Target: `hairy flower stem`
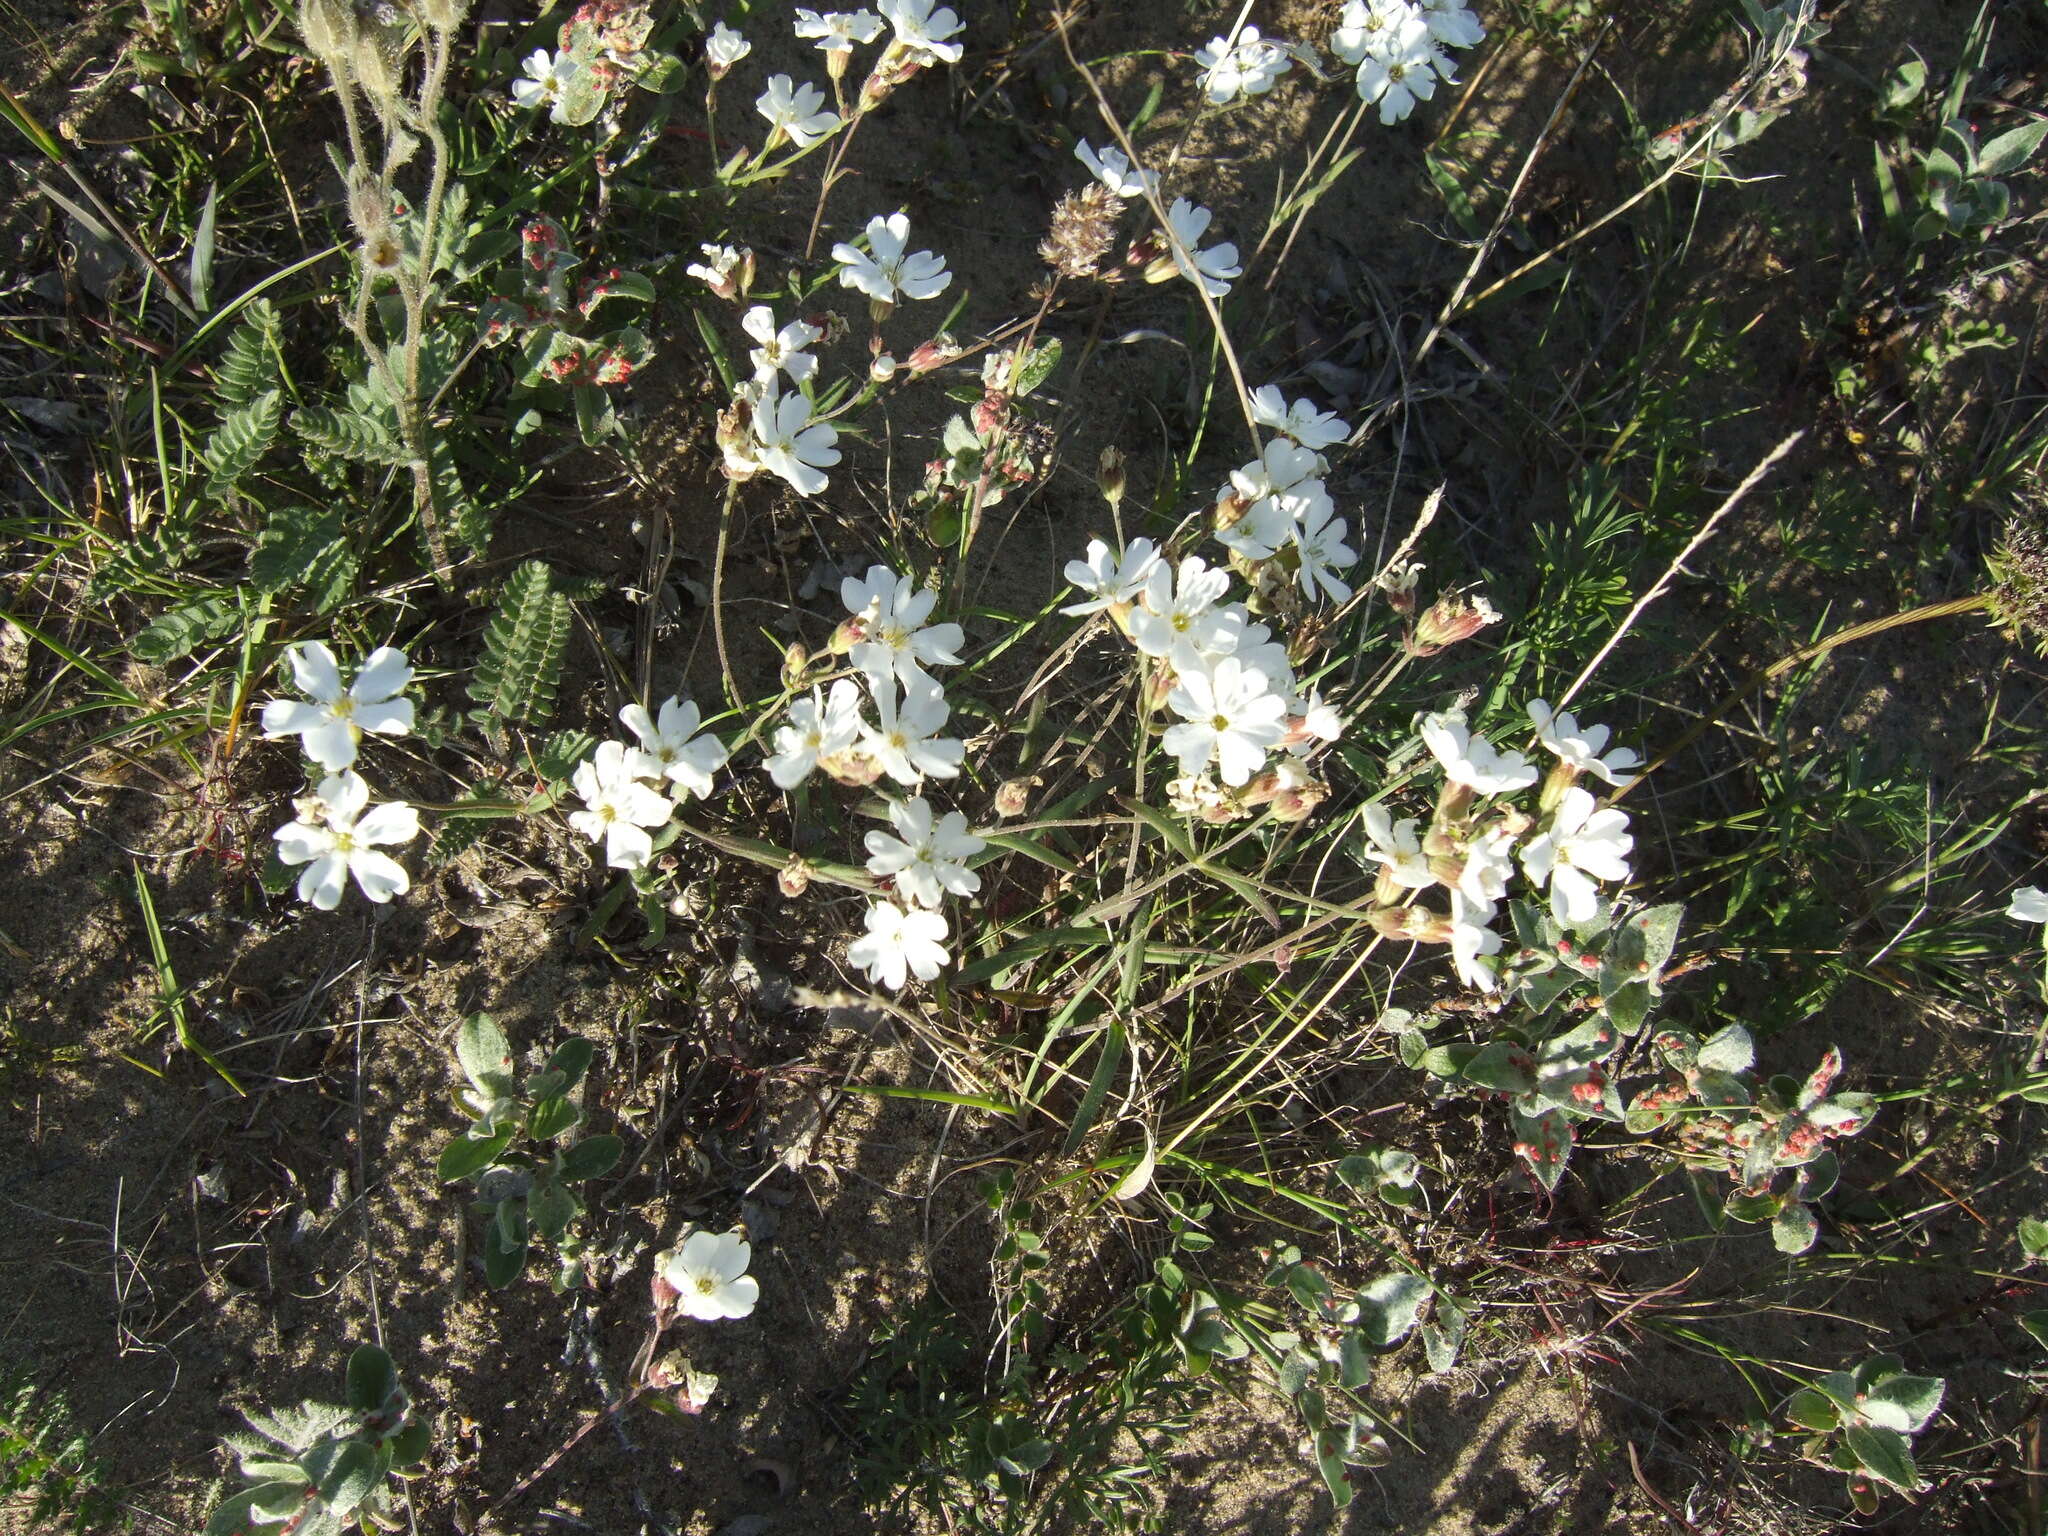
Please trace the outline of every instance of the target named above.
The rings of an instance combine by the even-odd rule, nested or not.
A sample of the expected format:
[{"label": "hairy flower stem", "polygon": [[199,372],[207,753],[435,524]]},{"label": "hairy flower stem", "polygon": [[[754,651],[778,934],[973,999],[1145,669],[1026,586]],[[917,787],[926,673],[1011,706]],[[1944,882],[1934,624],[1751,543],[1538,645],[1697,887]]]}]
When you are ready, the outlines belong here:
[{"label": "hairy flower stem", "polygon": [[729,704],[736,709],[742,702],[729,655],[724,616],[723,589],[733,511],[737,496],[738,482],[729,478],[721,511],[714,561],[712,592],[712,606],[714,637],[720,663],[724,689]]},{"label": "hairy flower stem", "polygon": [[404,382],[397,402],[401,434],[412,460],[415,508],[428,549],[435,580],[445,588],[451,584],[448,548],[436,501],[427,426],[420,396],[420,374],[426,319],[426,302],[432,287],[441,220],[447,191],[449,155],[445,134],[439,123],[439,109],[451,53],[449,33],[434,31],[429,46],[427,70],[418,101],[418,119],[430,149],[429,191],[421,216],[418,268],[402,284],[406,321]]},{"label": "hairy flower stem", "polygon": [[843,162],[865,114],[857,111],[847,125],[844,133],[835,140],[822,181],[804,252],[805,261],[811,259],[819,234],[826,205],[835,183],[843,174]]}]

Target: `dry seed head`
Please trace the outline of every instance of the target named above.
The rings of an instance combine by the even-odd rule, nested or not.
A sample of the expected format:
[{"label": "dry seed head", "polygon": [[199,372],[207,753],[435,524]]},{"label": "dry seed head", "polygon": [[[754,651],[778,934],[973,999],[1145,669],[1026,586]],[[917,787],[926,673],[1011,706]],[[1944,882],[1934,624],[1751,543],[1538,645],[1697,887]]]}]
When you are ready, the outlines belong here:
[{"label": "dry seed head", "polygon": [[1120,205],[1110,192],[1098,182],[1091,182],[1085,189],[1063,195],[1053,211],[1049,236],[1038,248],[1047,265],[1059,276],[1078,279],[1095,276],[1114,241]]},{"label": "dry seed head", "polygon": [[2048,654],[2048,528],[2041,517],[2024,512],[2009,521],[2001,541],[1986,561],[1992,582],[1990,610],[2015,641],[2028,640],[2037,650]]}]

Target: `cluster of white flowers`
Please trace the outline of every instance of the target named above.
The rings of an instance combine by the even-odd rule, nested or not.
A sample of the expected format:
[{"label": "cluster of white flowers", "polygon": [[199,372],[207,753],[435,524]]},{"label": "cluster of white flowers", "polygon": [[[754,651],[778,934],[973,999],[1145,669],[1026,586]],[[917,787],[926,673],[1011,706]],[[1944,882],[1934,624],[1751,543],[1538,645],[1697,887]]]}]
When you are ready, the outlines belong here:
[{"label": "cluster of white flowers", "polygon": [[1452,62],[1444,50],[1469,48],[1485,38],[1484,28],[1468,8],[1467,0],[1348,0],[1328,44],[1334,54],[1356,70],[1356,88],[1362,101],[1379,105],[1382,124],[1392,124],[1409,116],[1418,101],[1432,98],[1438,81],[1454,81]]},{"label": "cluster of white flowers", "polygon": [[[818,770],[847,787],[868,787],[884,777],[915,792],[927,781],[957,778],[966,752],[962,740],[941,735],[952,713],[942,686],[927,668],[959,664],[964,632],[956,622],[929,623],[938,595],[888,567],[876,564],[862,578],[846,577],[839,593],[849,616],[835,631],[831,650],[849,658],[861,681],[843,677],[792,704],[764,765],[778,788],[793,790]],[[946,919],[938,909],[946,895],[969,896],[979,889],[979,879],[963,863],[985,847],[956,810],[938,817],[921,794],[886,802],[896,836],[874,831],[866,836],[869,872],[892,883],[892,897],[870,904],[865,933],[849,950],[849,959],[876,982],[900,989],[910,976],[929,981],[948,963]],[[865,715],[861,683],[875,712],[872,724]]]},{"label": "cluster of white flowers", "polygon": [[[1375,893],[1375,924],[1388,936],[1449,944],[1456,973],[1466,985],[1492,993],[1500,983],[1488,958],[1501,952],[1502,938],[1491,926],[1515,872],[1518,842],[1521,873],[1532,887],[1547,890],[1553,912],[1562,923],[1580,925],[1598,916],[1601,883],[1626,883],[1633,841],[1626,812],[1599,804],[1576,780],[1588,774],[1616,787],[1626,786],[1641,758],[1630,748],[1607,749],[1607,726],[1580,726],[1575,717],[1535,698],[1526,707],[1541,743],[1557,759],[1548,776],[1516,751],[1497,748],[1455,712],[1432,714],[1421,722],[1420,737],[1443,771],[1445,781],[1430,827],[1418,833],[1419,818],[1396,818],[1380,803],[1365,808],[1366,858],[1382,867]],[[1438,884],[1448,891],[1449,916],[1415,904],[1414,896]],[[1534,817],[1507,798],[1535,785],[1544,779]]]},{"label": "cluster of white flowers", "polygon": [[1269,569],[1283,574],[1289,565],[1304,594],[1312,601],[1324,596],[1342,603],[1353,589],[1336,573],[1356,564],[1357,554],[1345,543],[1349,523],[1337,516],[1324,480],[1329,466],[1318,450],[1345,441],[1349,425],[1304,399],[1288,404],[1276,386],[1264,386],[1253,394],[1253,419],[1275,434],[1255,460],[1234,471],[1217,498],[1217,537],[1257,580]]},{"label": "cluster of white flowers", "polygon": [[622,707],[619,718],[637,740],[637,746],[613,739],[600,744],[590,758],[577,765],[570,784],[586,808],[568,815],[571,828],[603,846],[608,867],[630,870],[643,868],[653,856],[652,831],[665,826],[678,806],[692,796],[708,798],[714,786],[713,774],[727,761],[728,749],[716,736],[700,732],[701,718],[697,705],[671,697],[654,714],[638,703]]},{"label": "cluster of white flowers", "polygon": [[381,904],[410,889],[406,869],[378,848],[408,843],[420,832],[417,810],[401,801],[370,805],[371,789],[353,769],[363,732],[400,737],[412,729],[414,704],[402,695],[414,674],[405,652],[387,645],[372,652],[351,683],[344,687],[339,664],[327,645],[311,640],[287,651],[297,685],[308,700],[271,699],[260,719],[266,738],[299,737],[304,755],[326,772],[312,792],[294,801],[295,820],[273,833],[281,862],[305,866],[296,888],[300,898],[325,911],[336,908],[351,877],[368,900]]},{"label": "cluster of white flowers", "polygon": [[[1305,815],[1322,796],[1299,761],[1321,744],[1337,739],[1343,727],[1337,712],[1312,693],[1302,694],[1287,648],[1239,602],[1227,602],[1229,573],[1191,555],[1173,565],[1147,540],[1139,537],[1120,553],[1092,539],[1084,559],[1068,562],[1064,576],[1084,597],[1061,611],[1071,615],[1105,612],[1153,667],[1146,694],[1179,717],[1163,734],[1162,745],[1178,762],[1182,776],[1168,785],[1169,800],[1179,809],[1221,822],[1271,802],[1279,815]],[[1283,753],[1282,763],[1268,772],[1269,757]]]}]

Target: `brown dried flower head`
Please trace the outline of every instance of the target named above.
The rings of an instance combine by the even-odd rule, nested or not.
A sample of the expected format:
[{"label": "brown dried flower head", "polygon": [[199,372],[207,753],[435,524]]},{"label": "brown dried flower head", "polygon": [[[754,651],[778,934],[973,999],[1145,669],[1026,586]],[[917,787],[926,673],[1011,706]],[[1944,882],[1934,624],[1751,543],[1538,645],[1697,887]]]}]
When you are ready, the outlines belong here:
[{"label": "brown dried flower head", "polygon": [[1096,276],[1113,243],[1121,204],[1100,182],[1093,182],[1079,191],[1066,193],[1053,210],[1049,235],[1039,248],[1041,257],[1054,272],[1063,277],[1080,279]]}]

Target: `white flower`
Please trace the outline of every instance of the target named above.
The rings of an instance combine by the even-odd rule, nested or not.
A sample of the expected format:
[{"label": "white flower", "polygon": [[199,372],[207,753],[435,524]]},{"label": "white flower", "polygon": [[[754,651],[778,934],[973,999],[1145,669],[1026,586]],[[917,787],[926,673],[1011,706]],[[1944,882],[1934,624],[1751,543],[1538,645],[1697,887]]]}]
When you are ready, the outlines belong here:
[{"label": "white flower", "polygon": [[1230,585],[1228,571],[1209,568],[1199,556],[1188,556],[1175,567],[1162,560],[1151,567],[1142,592],[1143,607],[1133,608],[1129,620],[1131,637],[1142,654],[1168,659],[1177,670],[1199,669],[1205,652],[1221,655],[1232,652],[1244,627],[1242,612],[1215,607]]},{"label": "white flower", "polygon": [[1545,700],[1538,698],[1528,702],[1527,711],[1543,745],[1577,772],[1589,772],[1618,789],[1635,782],[1627,770],[1640,766],[1643,760],[1633,749],[1621,747],[1601,755],[1611,732],[1604,724],[1580,727],[1571,712],[1553,712]]},{"label": "white flower", "polygon": [[921,797],[889,804],[889,817],[899,836],[895,837],[876,830],[864,835],[869,855],[865,865],[875,876],[894,879],[896,887],[920,907],[937,909],[946,893],[969,897],[980,889],[980,878],[962,862],[984,850],[986,842],[968,831],[963,814],[950,810],[935,825],[930,805]]},{"label": "white flower", "polygon": [[933,0],[878,0],[879,8],[895,33],[892,47],[908,52],[920,65],[937,62],[956,63],[962,58],[963,45],[952,40],[962,29],[962,22],[951,8],[934,8]]},{"label": "white flower", "polygon": [[667,824],[673,808],[669,800],[639,781],[643,775],[652,776],[654,767],[619,741],[601,743],[592,757],[577,766],[572,779],[573,788],[588,809],[568,814],[570,826],[593,841],[604,841],[608,867],[625,869],[642,868],[653,855],[652,840],[647,830]]},{"label": "white flower", "polygon": [[1404,818],[1396,822],[1383,804],[1371,803],[1364,808],[1364,821],[1368,844],[1364,852],[1367,859],[1385,866],[1392,881],[1404,889],[1422,889],[1435,884],[1436,879],[1422,850],[1416,829],[1419,824],[1417,818]]},{"label": "white flower", "polygon": [[828,423],[811,423],[812,401],[796,391],[785,395],[771,387],[750,396],[751,409],[748,450],[755,464],[786,480],[800,495],[815,495],[829,483],[824,469],[838,464],[841,455],[835,446],[837,430]]},{"label": "white flower", "polygon": [[856,45],[873,42],[883,29],[882,19],[869,11],[821,13],[804,8],[797,8],[794,32],[797,37],[815,39],[817,48],[827,53],[850,53]]},{"label": "white flower", "polygon": [[1069,561],[1063,570],[1066,581],[1087,595],[1086,600],[1062,607],[1062,614],[1076,616],[1100,611],[1133,600],[1144,587],[1162,558],[1150,539],[1138,538],[1119,557],[1100,539],[1090,539],[1084,559]]},{"label": "white flower", "polygon": [[703,263],[692,263],[686,267],[686,275],[700,279],[720,297],[728,299],[735,297],[739,290],[739,274],[751,265],[751,253],[738,248],[705,242],[699,247],[705,259]]},{"label": "white flower", "polygon": [[1317,454],[1281,436],[1267,442],[1259,459],[1232,471],[1230,489],[1236,498],[1249,504],[1234,524],[1216,534],[1220,542],[1250,561],[1271,558],[1281,546],[1298,538],[1303,525],[1327,523],[1334,506],[1319,475],[1326,466]]},{"label": "white flower", "polygon": [[409,889],[409,877],[403,867],[375,847],[409,842],[420,830],[416,809],[406,803],[391,802],[367,809],[370,792],[364,780],[351,770],[325,777],[311,796],[296,803],[297,819],[273,833],[280,860],[287,865],[307,864],[297,883],[297,896],[323,911],[336,908],[351,874],[365,897],[380,905]]},{"label": "white flower", "polygon": [[803,349],[820,339],[823,331],[797,318],[778,328],[772,310],[766,305],[755,305],[742,316],[742,329],[760,345],[750,351],[755,383],[772,386],[778,370],[786,374],[792,383],[799,384],[812,376],[817,367],[817,359]]},{"label": "white flower", "polygon": [[697,706],[671,697],[661,704],[657,720],[642,704],[630,704],[621,709],[619,719],[639,739],[641,758],[634,766],[646,769],[645,776],[668,779],[702,799],[713,792],[713,773],[726,763],[730,751],[715,735],[697,734],[701,717]]},{"label": "white flower", "polygon": [[1269,41],[1262,41],[1257,26],[1245,25],[1230,38],[1217,37],[1193,56],[1202,69],[1199,81],[1210,103],[1220,106],[1244,96],[1265,93],[1286,71],[1292,62],[1284,49]]},{"label": "white flower", "polygon": [[1329,40],[1330,49],[1347,65],[1357,66],[1370,50],[1383,49],[1397,24],[1418,14],[1409,0],[1349,0],[1340,14],[1339,25]]},{"label": "white flower", "polygon": [[1382,124],[1391,124],[1409,116],[1418,100],[1432,98],[1439,76],[1449,80],[1449,64],[1434,47],[1427,23],[1418,15],[1412,14],[1394,23],[1358,63],[1356,85],[1361,101],[1379,104]]},{"label": "white flower", "polygon": [[1143,196],[1148,190],[1157,195],[1158,181],[1156,173],[1149,170],[1135,169],[1119,148],[1107,147],[1098,154],[1084,139],[1076,143],[1075,155],[1111,193],[1125,200]]},{"label": "white flower", "polygon": [[1347,569],[1356,563],[1357,555],[1344,541],[1348,528],[1346,520],[1334,518],[1333,510],[1326,495],[1308,510],[1296,530],[1296,543],[1299,562],[1299,584],[1312,601],[1316,598],[1318,589],[1333,602],[1347,601],[1352,593],[1351,587],[1333,573],[1335,569]]},{"label": "white flower", "polygon": [[1221,243],[1205,251],[1197,248],[1213,217],[1209,209],[1177,197],[1168,212],[1170,254],[1175,268],[1190,281],[1200,284],[1213,299],[1228,295],[1232,280],[1241,275],[1236,244],[1227,242]]},{"label": "white flower", "polygon": [[712,1321],[747,1317],[755,1308],[759,1295],[759,1283],[746,1273],[751,1259],[750,1244],[734,1232],[719,1234],[696,1230],[662,1260],[661,1277],[677,1294],[675,1306],[686,1315],[699,1320]]},{"label": "white flower", "polygon": [[752,51],[752,44],[741,34],[727,27],[721,20],[715,24],[706,41],[705,50],[707,61],[714,75],[722,75]]},{"label": "white flower", "polygon": [[1419,729],[1423,740],[1442,765],[1448,779],[1482,794],[1509,793],[1535,783],[1539,771],[1516,751],[1497,751],[1485,737],[1469,731],[1463,717],[1453,712],[1428,715]]},{"label": "white flower", "polygon": [[1307,450],[1319,450],[1341,443],[1349,436],[1350,427],[1332,413],[1319,411],[1310,400],[1303,399],[1287,404],[1278,386],[1268,385],[1255,390],[1252,396],[1252,415],[1257,423],[1289,438]]},{"label": "white flower", "polygon": [[796,700],[789,709],[789,724],[777,729],[774,740],[776,752],[764,763],[776,785],[785,790],[793,789],[811,774],[820,759],[835,756],[852,746],[862,732],[858,688],[851,679],[842,678],[833,683],[829,696],[823,698],[815,686],[809,699]]},{"label": "white flower", "polygon": [[1497,954],[1503,946],[1500,936],[1487,926],[1495,915],[1492,902],[1474,903],[1462,891],[1454,889],[1451,894],[1452,931],[1450,944],[1455,971],[1462,982],[1479,990],[1490,992],[1498,990],[1498,979],[1493,969],[1482,962],[1481,957]]},{"label": "white flower", "polygon": [[2048,894],[2035,887],[2023,886],[2013,892],[2006,913],[2008,917],[2023,922],[2048,923]]},{"label": "white flower", "polygon": [[871,983],[881,983],[900,991],[910,974],[929,981],[943,969],[950,959],[944,943],[950,933],[945,917],[938,912],[900,907],[892,902],[878,901],[868,907],[865,917],[866,933],[848,946],[848,961],[863,970]]},{"label": "white flower", "polygon": [[956,778],[965,754],[963,741],[936,736],[950,716],[950,707],[937,685],[907,687],[899,707],[895,682],[886,678],[870,678],[878,719],[874,727],[863,721],[860,728],[871,755],[896,782],[915,787],[923,777]]},{"label": "white flower", "polygon": [[1554,912],[1562,922],[1577,924],[1590,920],[1598,911],[1597,880],[1626,881],[1631,873],[1626,857],[1633,847],[1633,838],[1626,830],[1628,815],[1617,808],[1597,809],[1593,795],[1575,786],[1564,791],[1548,828],[1525,847],[1522,856],[1523,870],[1538,887],[1548,883]]},{"label": "white flower", "polygon": [[1298,726],[1290,730],[1290,746],[1294,747],[1293,736],[1302,738],[1298,749],[1306,749],[1311,742],[1335,742],[1343,736],[1344,718],[1335,706],[1324,701],[1318,691],[1312,691],[1307,697],[1290,701],[1289,715],[1298,718]]},{"label": "white flower", "polygon": [[1226,649],[1202,656],[1205,663],[1221,654],[1233,654],[1248,671],[1256,671],[1265,677],[1272,691],[1291,698],[1296,690],[1295,677],[1285,644],[1273,638],[1270,626],[1249,621],[1248,612],[1241,604],[1230,604],[1221,612],[1240,627],[1226,634]]},{"label": "white flower", "polygon": [[511,82],[510,93],[517,106],[528,109],[550,106],[552,120],[562,121],[562,92],[576,77],[579,66],[569,54],[551,55],[547,49],[536,49],[524,62],[526,77]]},{"label": "white flower", "polygon": [[884,566],[876,565],[861,579],[847,577],[841,584],[843,606],[860,621],[861,639],[850,648],[850,660],[873,679],[900,678],[907,687],[938,687],[921,664],[957,665],[965,634],[959,624],[950,622],[924,627],[937,601],[937,594]]},{"label": "white flower", "polygon": [[1268,750],[1277,745],[1284,734],[1285,698],[1271,690],[1265,674],[1245,667],[1236,657],[1226,656],[1205,669],[1179,670],[1178,685],[1168,696],[1168,704],[1184,721],[1166,730],[1161,745],[1178,760],[1183,774],[1199,773],[1214,758],[1224,783],[1234,788],[1244,785],[1263,766]]},{"label": "white flower", "polygon": [[1513,861],[1510,854],[1515,834],[1506,828],[1496,825],[1469,842],[1465,850],[1466,861],[1456,886],[1470,901],[1490,907],[1505,897],[1507,884],[1513,873]]},{"label": "white flower", "polygon": [[769,144],[775,143],[778,135],[785,135],[800,148],[806,148],[837,130],[842,125],[838,114],[823,108],[825,97],[817,87],[807,82],[798,87],[786,73],[769,77],[767,89],[756,101],[757,110],[771,125]]},{"label": "white flower", "polygon": [[917,301],[934,297],[948,286],[951,278],[943,258],[929,251],[906,253],[909,225],[906,214],[872,217],[865,227],[870,250],[866,254],[847,242],[834,244],[833,257],[845,264],[838,276],[842,285],[860,290],[877,302],[893,303],[899,296]]},{"label": "white flower", "polygon": [[409,685],[414,673],[403,650],[382,646],[371,653],[349,687],[344,691],[336,658],[324,643],[310,640],[287,650],[296,683],[312,702],[279,699],[267,702],[260,720],[266,738],[299,735],[305,756],[332,773],[352,766],[363,731],[400,737],[411,730],[415,716],[412,701],[397,696]]},{"label": "white flower", "polygon": [[1467,0],[1415,0],[1432,36],[1439,42],[1451,47],[1468,48],[1477,45],[1486,35],[1483,25],[1467,8]]}]

